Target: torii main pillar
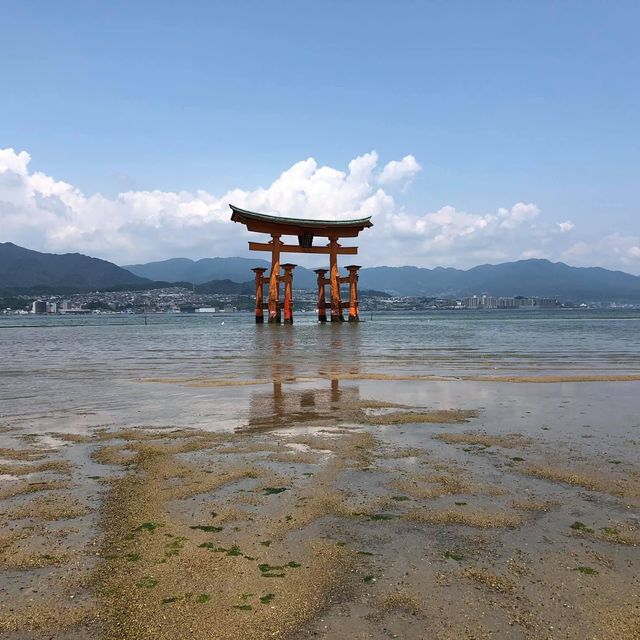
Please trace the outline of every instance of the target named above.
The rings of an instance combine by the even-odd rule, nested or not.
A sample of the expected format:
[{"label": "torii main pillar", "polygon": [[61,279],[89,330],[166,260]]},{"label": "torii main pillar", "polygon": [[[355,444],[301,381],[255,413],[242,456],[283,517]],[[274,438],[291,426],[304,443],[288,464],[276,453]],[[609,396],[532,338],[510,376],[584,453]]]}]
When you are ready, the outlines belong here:
[{"label": "torii main pillar", "polygon": [[281,323],[281,317],[279,299],[280,265],[280,250],[281,244],[279,235],[272,234],[271,248],[272,252],[272,261],[269,282],[268,311],[268,323]]},{"label": "torii main pillar", "polygon": [[329,236],[330,261],[329,278],[330,283],[331,303],[331,322],[341,322],[345,320],[342,314],[340,291],[340,278],[337,261],[337,253],[339,246],[337,236]]}]

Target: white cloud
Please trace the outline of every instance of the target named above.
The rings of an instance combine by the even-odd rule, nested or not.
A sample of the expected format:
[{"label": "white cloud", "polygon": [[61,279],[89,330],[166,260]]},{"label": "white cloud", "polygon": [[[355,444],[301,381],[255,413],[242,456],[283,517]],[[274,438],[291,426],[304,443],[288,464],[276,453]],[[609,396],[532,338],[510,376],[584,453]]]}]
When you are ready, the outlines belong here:
[{"label": "white cloud", "polygon": [[630,236],[619,233],[613,233],[590,242],[578,241],[562,252],[560,258],[570,263],[581,266],[600,266],[625,270],[636,274],[640,266],[640,236]]},{"label": "white cloud", "polygon": [[269,187],[250,191],[235,189],[219,197],[207,192],[126,191],[111,200],[99,194],[87,196],[74,186],[29,169],[30,155],[9,150],[0,150],[0,239],[47,251],[79,251],[124,263],[180,255],[197,256],[245,254],[247,234],[243,228],[230,222],[229,202],[245,208],[291,216],[318,218],[344,218],[383,214],[395,207],[392,197],[375,186],[378,155],[372,152],[351,160],[347,173],[325,166],[319,166],[313,158],[301,161],[282,173]]},{"label": "white cloud", "polygon": [[570,231],[574,229],[575,228],[575,224],[568,220],[563,222],[557,223],[560,233],[565,233]]},{"label": "white cloud", "polygon": [[378,177],[379,184],[389,184],[409,180],[415,176],[422,169],[413,155],[407,155],[399,161],[393,160],[386,164]]},{"label": "white cloud", "polygon": [[401,211],[389,214],[384,221],[384,233],[388,236],[402,236],[405,242],[404,253],[395,258],[395,262],[424,264],[426,256],[431,264],[441,264],[446,266],[473,265],[480,261],[501,261],[520,257],[519,247],[534,233],[533,223],[541,210],[533,203],[518,202],[509,208],[499,208],[496,212],[479,214],[458,210],[454,206],[447,205],[434,212],[429,212],[420,216]]},{"label": "white cloud", "polygon": [[[98,193],[89,196],[73,185],[29,169],[30,154],[0,148],[0,239],[43,251],[87,253],[123,264],[182,256],[196,258],[211,256],[249,255],[245,227],[230,222],[229,202],[251,210],[301,217],[332,219],[372,216],[375,228],[364,231],[358,239],[361,264],[414,264],[420,266],[472,266],[480,262],[496,262],[536,256],[565,259],[569,261],[640,269],[640,238],[613,235],[592,246],[577,237],[571,246],[562,245],[571,221],[545,224],[536,204],[521,202],[486,213],[469,212],[447,205],[435,211],[416,214],[403,209],[385,189],[384,184],[407,181],[421,169],[413,156],[389,162],[380,170],[375,150],[351,160],[346,171],[318,164],[312,157],[294,164],[267,187],[250,190],[235,188],[220,196],[205,191],[185,192],[128,190],[110,199]],[[303,264],[319,264],[316,257],[295,256]]]},{"label": "white cloud", "polygon": [[532,220],[537,217],[540,212],[539,208],[535,204],[519,202],[510,209],[501,208],[498,210],[498,214],[501,219],[500,224],[501,228],[513,229],[522,224]]}]

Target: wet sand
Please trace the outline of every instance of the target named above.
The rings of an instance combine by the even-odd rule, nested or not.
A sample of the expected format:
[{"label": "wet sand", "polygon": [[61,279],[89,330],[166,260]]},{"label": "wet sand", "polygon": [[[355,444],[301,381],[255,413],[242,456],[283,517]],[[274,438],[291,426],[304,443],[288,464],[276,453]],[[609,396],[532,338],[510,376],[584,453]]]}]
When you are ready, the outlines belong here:
[{"label": "wet sand", "polygon": [[[101,403],[96,391],[54,411],[4,415],[0,431],[0,634],[9,640],[54,639],[309,638],[512,639],[636,639],[640,637],[640,584],[638,567],[640,536],[640,400],[635,376],[581,373],[582,378],[505,379],[510,376],[432,379],[426,376],[367,375],[345,368],[300,378],[281,365],[271,373],[238,385],[209,383],[197,377],[144,376],[115,383]],[[122,398],[145,397],[141,410],[107,401],[119,393]]]}]

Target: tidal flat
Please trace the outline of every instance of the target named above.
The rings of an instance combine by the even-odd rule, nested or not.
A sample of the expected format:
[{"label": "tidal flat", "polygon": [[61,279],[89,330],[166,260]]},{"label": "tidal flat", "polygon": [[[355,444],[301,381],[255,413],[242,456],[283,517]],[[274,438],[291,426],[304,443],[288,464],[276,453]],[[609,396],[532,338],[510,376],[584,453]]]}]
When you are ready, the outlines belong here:
[{"label": "tidal flat", "polygon": [[[350,357],[306,365],[291,361],[284,352],[250,371],[227,366],[223,376],[154,362],[155,376],[139,355],[126,365],[136,370],[122,375],[115,363],[94,362],[79,372],[76,364],[31,373],[29,393],[5,392],[0,432],[0,636],[9,640],[142,639],[385,638],[434,639],[638,639],[640,631],[640,465],[640,401],[636,379],[520,380],[535,375],[563,376],[556,370],[537,372],[523,366],[512,381],[497,380],[495,371],[407,378],[353,357],[353,327],[328,327]],[[226,383],[192,384],[202,378]],[[279,340],[289,328],[276,328]]]}]

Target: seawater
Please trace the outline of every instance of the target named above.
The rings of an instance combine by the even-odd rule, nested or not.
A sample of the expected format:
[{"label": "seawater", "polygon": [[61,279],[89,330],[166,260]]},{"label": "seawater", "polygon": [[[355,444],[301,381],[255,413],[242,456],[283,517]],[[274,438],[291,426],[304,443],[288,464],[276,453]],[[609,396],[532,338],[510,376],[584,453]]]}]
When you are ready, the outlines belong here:
[{"label": "seawater", "polygon": [[563,372],[577,370],[640,372],[640,311],[497,311],[474,312],[452,311],[364,314],[361,324],[318,324],[312,313],[296,314],[294,325],[254,325],[252,314],[158,314],[145,317],[140,315],[42,316],[0,316],[0,352],[2,356],[2,376],[86,370],[120,377],[144,375],[208,375],[264,376],[268,367],[277,357],[293,367],[295,375],[312,375],[324,365],[350,368],[356,364],[368,371],[446,375],[471,374],[490,370]]},{"label": "seawater", "polygon": [[42,427],[63,421],[69,426],[94,423],[117,422],[203,424],[214,416],[222,422],[248,401],[247,387],[215,387],[221,380],[241,380],[303,385],[316,379],[353,379],[370,374],[409,375],[458,376],[640,373],[640,311],[596,311],[590,310],[510,311],[481,311],[362,314],[364,322],[319,325],[312,313],[297,313],[294,325],[255,325],[251,314],[164,314],[140,315],[96,315],[77,317],[0,316],[0,416],[7,420],[35,421]]}]

